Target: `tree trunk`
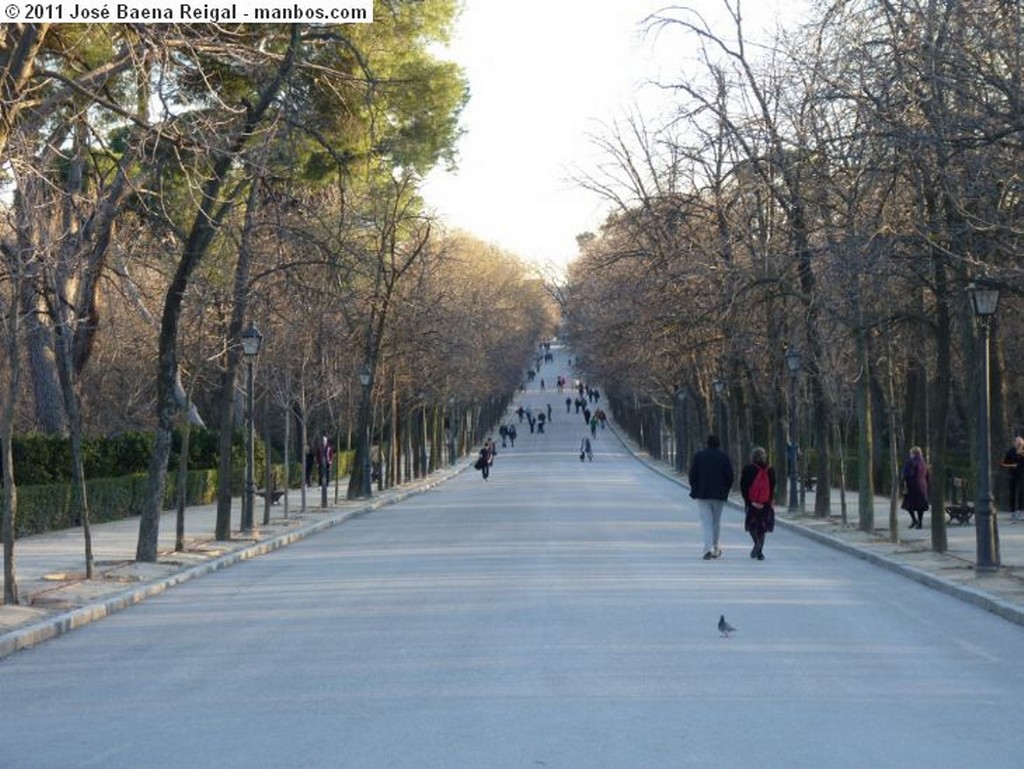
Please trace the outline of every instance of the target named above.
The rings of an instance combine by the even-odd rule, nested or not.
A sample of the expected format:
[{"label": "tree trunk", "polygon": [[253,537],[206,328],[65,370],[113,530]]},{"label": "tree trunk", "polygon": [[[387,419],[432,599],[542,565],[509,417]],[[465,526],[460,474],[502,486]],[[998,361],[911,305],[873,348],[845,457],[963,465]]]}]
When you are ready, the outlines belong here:
[{"label": "tree trunk", "polygon": [[868,359],[867,330],[861,325],[856,331],[856,345],[858,369],[856,391],[858,431],[858,490],[859,528],[866,532],[874,532],[874,491],[872,479],[873,427],[872,404],[870,389],[870,363]]},{"label": "tree trunk", "polygon": [[30,382],[34,399],[35,413],[35,420],[40,430],[49,435],[65,435],[67,431],[67,423],[63,398],[60,386],[53,347],[53,337],[52,330],[46,323],[45,308],[38,303],[38,297],[26,300],[29,304],[25,309],[25,341]]},{"label": "tree trunk", "polygon": [[217,397],[219,420],[218,449],[219,453],[218,472],[217,503],[215,526],[215,538],[219,541],[231,540],[232,480],[232,448],[236,414],[235,409],[235,381],[237,364],[230,361],[232,357],[238,358],[238,351],[229,348],[228,355],[229,360],[221,376],[220,390]]},{"label": "tree trunk", "polygon": [[51,24],[19,24],[7,24],[0,34],[0,72],[4,73],[0,79],[0,101],[4,106],[5,114],[0,123],[0,156],[7,157],[7,144],[18,122],[18,114],[21,110],[30,109],[38,104],[36,99],[25,99],[25,92],[33,86],[34,63],[46,39]]},{"label": "tree trunk", "polygon": [[210,178],[202,185],[200,204],[184,247],[183,254],[166,292],[158,344],[157,387],[157,420],[156,439],[149,469],[149,486],[146,504],[141,516],[136,556],[138,561],[156,561],[160,516],[166,481],[166,470],[170,452],[171,432],[177,407],[174,389],[178,367],[177,347],[180,318],[186,292],[193,273],[205,255],[214,236],[233,207],[233,200],[222,200],[222,192],[237,157],[244,149],[280,91],[293,64],[300,38],[299,25],[294,25],[288,49],[283,57],[277,75],[264,90],[257,104],[247,109],[246,118],[233,140],[213,165]]},{"label": "tree trunk", "polygon": [[936,297],[935,308],[935,331],[936,365],[935,378],[931,387],[929,443],[931,447],[932,480],[930,492],[932,546],[934,551],[941,553],[946,552],[948,545],[945,516],[945,503],[948,475],[945,458],[948,438],[948,412],[951,390],[951,320],[948,306],[949,298],[947,273],[943,255],[935,248],[932,257]]},{"label": "tree trunk", "polygon": [[69,426],[72,467],[73,510],[83,529],[85,556],[85,567],[87,580],[94,578],[94,564],[84,463],[81,406],[80,398],[72,367],[72,355],[73,333],[69,326],[71,321],[62,318],[59,325],[56,343],[58,358],[58,367]]},{"label": "tree trunk", "polygon": [[185,512],[187,504],[189,455],[190,447],[191,420],[187,418],[181,420],[182,424],[181,429],[182,434],[178,473],[177,503],[175,552],[183,552],[185,548]]},{"label": "tree trunk", "polygon": [[[21,364],[17,341],[19,336],[20,318],[18,305],[15,300],[6,308],[0,296],[0,309],[6,316],[6,355],[8,366],[7,387],[0,404],[0,481],[3,505],[0,521],[4,551],[4,604],[17,605],[19,600],[15,563],[15,525],[17,510],[17,492],[13,472],[12,440],[15,408],[20,384]],[[17,282],[17,270],[12,271]]]},{"label": "tree trunk", "polygon": [[284,455],[283,459],[284,463],[284,471],[283,486],[284,490],[283,505],[283,517],[288,520],[290,509],[289,502],[290,480],[290,458],[291,444],[290,446],[291,410],[289,407],[290,399],[290,375],[288,381],[289,386],[286,387],[286,402],[283,409],[283,428],[284,438],[283,447]]},{"label": "tree trunk", "polygon": [[269,415],[269,393],[264,390],[263,399],[263,431],[264,453],[264,470],[263,487],[265,491],[264,500],[263,526],[269,526],[271,519],[271,507],[273,503],[272,490],[276,488],[273,478],[271,448],[271,435]]},{"label": "tree trunk", "polygon": [[370,442],[368,433],[370,428],[370,413],[372,381],[369,387],[362,387],[357,418],[357,423],[360,433],[357,437],[356,444],[356,451],[347,491],[347,498],[351,500],[361,498],[364,488],[368,486],[370,480],[366,476],[369,459]]}]

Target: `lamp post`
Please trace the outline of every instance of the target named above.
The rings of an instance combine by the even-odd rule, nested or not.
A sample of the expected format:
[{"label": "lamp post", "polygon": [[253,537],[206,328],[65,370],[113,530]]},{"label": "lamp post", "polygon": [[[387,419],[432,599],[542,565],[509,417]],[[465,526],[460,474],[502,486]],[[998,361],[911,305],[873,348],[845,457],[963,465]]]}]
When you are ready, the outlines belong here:
[{"label": "lamp post", "polygon": [[456,461],[455,428],[455,397],[450,397],[448,401],[448,414],[445,420],[445,434],[448,456],[448,464],[454,466]]},{"label": "lamp post", "polygon": [[365,422],[361,434],[363,463],[362,482],[362,497],[371,497],[371,469],[369,433],[370,429],[370,394],[369,389],[371,384],[372,372],[368,363],[364,363],[359,372],[359,379],[363,389],[363,402],[365,406]]},{"label": "lamp post", "polygon": [[420,403],[420,462],[419,477],[424,478],[428,475],[427,429],[426,392],[420,392],[418,396]]},{"label": "lamp post", "polygon": [[992,508],[991,480],[990,395],[989,349],[990,343],[990,323],[997,310],[999,295],[997,288],[972,282],[967,288],[979,327],[981,344],[980,379],[978,410],[978,444],[980,474],[975,509],[976,533],[976,572],[988,572],[997,570],[1000,565],[999,542],[996,517]]},{"label": "lamp post", "polygon": [[673,414],[676,448],[674,465],[677,472],[682,473],[686,466],[685,425],[685,410],[687,394],[685,388],[679,387],[675,389],[674,398],[675,409]]},{"label": "lamp post", "polygon": [[715,413],[716,423],[715,430],[721,439],[723,449],[728,453],[729,448],[728,433],[725,416],[724,397],[727,384],[723,378],[715,378],[712,383],[713,390],[715,394]]},{"label": "lamp post", "polygon": [[241,333],[241,340],[244,355],[247,365],[246,408],[246,453],[245,484],[240,529],[243,534],[251,533],[254,527],[254,499],[255,495],[254,472],[254,363],[259,354],[263,336],[252,321],[248,328]]},{"label": "lamp post", "polygon": [[796,388],[797,380],[802,364],[801,354],[795,346],[789,345],[785,354],[786,364],[790,374],[789,383],[789,436],[787,450],[789,477],[789,489],[788,512],[796,513],[799,507],[798,492],[798,468],[799,452],[797,442],[797,407]]}]

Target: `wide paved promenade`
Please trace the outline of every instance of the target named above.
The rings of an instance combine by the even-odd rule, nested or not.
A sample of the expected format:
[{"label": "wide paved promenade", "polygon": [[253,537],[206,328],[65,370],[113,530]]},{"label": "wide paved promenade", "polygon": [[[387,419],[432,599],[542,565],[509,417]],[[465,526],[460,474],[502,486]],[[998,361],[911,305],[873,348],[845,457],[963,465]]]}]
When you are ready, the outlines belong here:
[{"label": "wide paved promenade", "polygon": [[[1,767],[137,766],[298,767],[822,767],[1017,766],[1024,743],[1016,718],[1024,700],[1019,652],[1024,631],[1014,620],[1022,607],[1009,577],[960,579],[970,570],[954,556],[921,556],[917,544],[886,545],[828,523],[787,521],[768,539],[765,562],[752,561],[738,508],[725,513],[722,560],[703,562],[696,511],[677,479],[636,454],[610,430],[597,432],[593,462],[579,462],[577,447],[586,427],[552,388],[557,373],[569,373],[560,351],[542,373],[548,388],[532,385],[519,401],[535,412],[552,404],[553,421],[541,435],[522,427],[515,448],[500,449],[489,481],[464,465],[426,481],[434,487],[382,494],[372,502],[301,511],[294,495],[287,521],[280,506],[258,542],[211,543],[212,509],[189,509],[190,552],[164,553],[156,566],[132,565],[137,522],[97,526],[96,549],[107,578],[90,583],[53,578],[80,569],[80,533],[58,533],[19,542],[20,584],[35,606],[2,608],[6,651],[78,623],[81,628],[0,660]],[[1004,534],[1004,560],[1017,557],[1014,527]],[[726,639],[715,628],[722,613],[740,630]],[[162,524],[168,548],[173,538],[173,515]]]}]

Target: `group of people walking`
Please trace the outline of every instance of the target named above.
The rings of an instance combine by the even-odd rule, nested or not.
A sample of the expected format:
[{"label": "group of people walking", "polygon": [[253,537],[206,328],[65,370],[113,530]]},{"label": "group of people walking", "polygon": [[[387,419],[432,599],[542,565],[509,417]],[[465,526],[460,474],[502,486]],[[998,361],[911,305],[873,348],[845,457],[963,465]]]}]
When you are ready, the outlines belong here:
[{"label": "group of people walking", "polygon": [[[910,529],[923,529],[923,514],[930,509],[930,473],[921,448],[915,445],[910,449],[908,458],[903,466],[901,473],[901,483],[903,488],[902,507],[911,517]],[[1006,472],[1008,494],[1006,504],[1012,523],[1024,521],[1024,438],[1018,436],[1013,439],[1012,444],[999,464]]]},{"label": "group of people walking", "polygon": [[[722,510],[734,483],[734,474],[730,458],[721,448],[719,438],[711,434],[705,447],[694,455],[689,472],[690,496],[697,501],[701,522],[704,560],[712,560],[721,557],[719,542]],[[744,527],[754,542],[750,557],[764,561],[765,536],[774,530],[775,518],[773,503],[776,490],[776,474],[768,463],[766,450],[756,446],[751,453],[749,463],[742,469],[739,485],[745,508]],[[920,447],[913,446],[900,472],[902,495],[901,507],[911,516],[910,529],[923,529],[923,515],[930,509],[930,472]],[[1017,437],[1000,464],[1007,472],[1011,522],[1024,521],[1024,438]]]},{"label": "group of people walking", "polygon": [[[719,438],[711,434],[705,447],[694,455],[689,472],[690,496],[697,501],[701,521],[704,560],[712,560],[722,556],[719,545],[721,514],[734,482],[734,474],[730,458],[721,448]],[[763,551],[766,534],[774,531],[775,519],[773,503],[776,490],[775,470],[768,464],[765,448],[755,447],[751,453],[749,463],[742,469],[739,485],[745,508],[744,527],[754,542],[750,557],[764,561]],[[923,515],[930,509],[930,471],[920,446],[912,446],[900,473],[902,496],[901,507],[911,516],[910,529],[923,529]],[[1011,522],[1024,521],[1024,438],[1016,437],[1000,464],[1007,472],[1008,486],[1008,504]]]},{"label": "group of people walking", "polygon": [[[703,560],[712,560],[721,557],[720,538],[722,512],[735,480],[732,463],[716,435],[710,435],[704,448],[694,455],[688,473],[691,497],[697,502],[702,532]],[[749,463],[743,467],[740,477],[740,490],[745,506],[744,526],[754,543],[749,557],[761,561],[765,559],[763,551],[766,535],[775,529],[774,499],[776,486],[775,470],[768,464],[766,450],[756,446],[751,453]]]}]

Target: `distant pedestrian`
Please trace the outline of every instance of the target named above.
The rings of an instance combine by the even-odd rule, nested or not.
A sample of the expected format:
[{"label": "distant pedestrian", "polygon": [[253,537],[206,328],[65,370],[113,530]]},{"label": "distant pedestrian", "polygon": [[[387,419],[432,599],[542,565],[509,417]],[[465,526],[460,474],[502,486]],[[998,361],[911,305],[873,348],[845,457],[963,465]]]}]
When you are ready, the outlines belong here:
[{"label": "distant pedestrian", "polygon": [[581,440],[580,449],[580,461],[583,462],[585,457],[588,461],[593,461],[593,455],[591,442],[588,437],[584,436]]},{"label": "distant pedestrian", "polygon": [[740,481],[740,491],[745,503],[745,519],[744,528],[750,535],[754,544],[750,556],[758,560],[764,560],[763,550],[766,534],[774,531],[775,519],[773,503],[776,487],[776,479],[774,469],[768,465],[766,450],[761,447],[755,447],[751,452],[750,463],[742,469]]},{"label": "distant pedestrian", "polygon": [[720,439],[715,435],[708,435],[706,447],[694,455],[689,471],[690,496],[697,501],[701,522],[704,551],[703,560],[710,560],[722,556],[719,544],[721,516],[723,507],[734,481],[734,471],[729,457],[720,447]]},{"label": "distant pedestrian", "polygon": [[321,444],[318,448],[318,453],[317,457],[318,461],[319,477],[319,485],[322,487],[326,486],[330,477],[330,472],[333,461],[333,449],[327,436],[323,436]]},{"label": "distant pedestrian", "polygon": [[517,435],[517,431],[514,424],[508,425],[507,433],[508,439],[512,448],[514,448]]},{"label": "distant pedestrian", "polygon": [[572,398],[570,397],[566,397],[565,404],[566,402],[566,409],[567,413],[571,413],[572,403]]},{"label": "distant pedestrian", "polygon": [[549,423],[550,422],[552,418],[552,407],[550,403],[546,406],[547,419]]},{"label": "distant pedestrian", "polygon": [[923,459],[921,447],[913,446],[909,452],[909,456],[902,469],[901,480],[905,489],[901,507],[910,514],[912,521],[909,528],[914,529],[922,529],[922,523],[923,513],[929,509],[929,471],[927,465]]},{"label": "distant pedestrian", "polygon": [[503,424],[499,429],[499,433],[501,440],[501,444],[503,448],[507,446],[507,438],[508,430],[507,426]]},{"label": "distant pedestrian", "polygon": [[1024,514],[1024,502],[1022,498],[1024,494],[1024,438],[1018,436],[1013,439],[1013,443],[1000,464],[1007,472],[1009,497],[1008,506],[1011,512],[1010,520],[1014,522],[1021,521]]},{"label": "distant pedestrian", "polygon": [[478,454],[478,458],[474,465],[474,467],[482,472],[482,476],[485,481],[489,478],[490,469],[493,463],[494,451],[493,440],[487,439]]}]

